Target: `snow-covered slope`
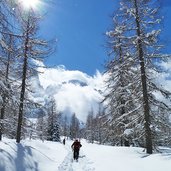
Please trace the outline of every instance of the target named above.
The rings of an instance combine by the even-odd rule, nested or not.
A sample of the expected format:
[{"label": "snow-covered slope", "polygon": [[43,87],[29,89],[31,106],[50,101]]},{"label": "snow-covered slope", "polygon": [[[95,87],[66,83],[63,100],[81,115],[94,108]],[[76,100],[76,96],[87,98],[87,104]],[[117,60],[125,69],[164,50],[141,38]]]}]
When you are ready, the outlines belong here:
[{"label": "snow-covered slope", "polygon": [[130,147],[116,147],[108,146],[93,144],[89,144],[84,140],[81,141],[82,145],[83,145],[80,151],[80,157],[78,161],[79,162],[73,161],[72,156],[71,145],[71,141],[67,140],[65,146],[60,143],[47,141],[43,142],[38,140],[25,140],[20,143],[22,144],[16,144],[14,140],[4,139],[0,144],[0,171],[170,171],[171,165],[171,149],[165,149],[164,153],[148,155],[144,153],[142,148]]}]

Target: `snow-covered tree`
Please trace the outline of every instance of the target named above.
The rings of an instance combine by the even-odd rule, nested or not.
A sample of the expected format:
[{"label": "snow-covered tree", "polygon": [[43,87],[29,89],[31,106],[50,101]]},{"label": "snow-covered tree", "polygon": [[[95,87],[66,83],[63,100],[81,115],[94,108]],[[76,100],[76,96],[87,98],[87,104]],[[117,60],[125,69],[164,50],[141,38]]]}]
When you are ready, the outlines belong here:
[{"label": "snow-covered tree", "polygon": [[[14,34],[14,27],[11,23],[15,18],[10,2],[10,1],[3,0],[0,4],[0,16],[1,20],[0,27],[0,83],[1,91],[0,95],[2,99],[2,102],[0,106],[0,117],[1,121],[0,130],[0,141],[2,138],[3,131],[5,125],[5,130],[11,124],[9,120],[7,122],[6,109],[7,111],[6,106],[10,106],[10,105],[15,98],[14,99],[16,89],[13,87],[15,80],[11,77],[16,74],[14,74],[14,67],[16,59],[16,41],[18,37]],[[10,118],[14,116],[12,114]]]},{"label": "snow-covered tree", "polygon": [[54,123],[53,132],[53,136],[52,134],[53,140],[54,141],[60,142],[60,129],[58,120]]},{"label": "snow-covered tree", "polygon": [[38,117],[36,125],[36,130],[39,138],[43,141],[46,139],[46,125],[45,127],[46,124],[45,117],[41,116],[39,117]]},{"label": "snow-covered tree", "polygon": [[75,113],[74,112],[71,118],[70,125],[70,138],[72,139],[76,138],[80,138],[79,130],[80,132],[79,122],[78,118],[77,118]]},{"label": "snow-covered tree", "polygon": [[44,59],[42,58],[46,56],[49,54],[48,42],[39,38],[37,34],[38,30],[38,23],[40,19],[34,12],[31,8],[29,11],[28,11],[23,14],[21,10],[21,16],[20,20],[22,32],[21,45],[19,49],[18,48],[19,54],[18,58],[19,57],[21,61],[22,65],[21,78],[21,88],[19,102],[18,124],[17,129],[17,140],[15,140],[19,143],[21,139],[22,123],[24,108],[25,104],[30,102],[26,100],[26,92],[28,85],[28,78],[36,73],[36,65],[35,61]]},{"label": "snow-covered tree", "polygon": [[86,123],[86,129],[85,133],[86,139],[90,141],[92,144],[94,142],[95,138],[95,131],[94,126],[95,128],[94,118],[95,116],[93,115],[95,115],[93,110],[92,110],[88,113]]},{"label": "snow-covered tree", "polygon": [[[158,62],[169,56],[161,54],[161,46],[159,43],[159,35],[160,31],[159,26],[155,26],[161,21],[157,18],[158,10],[160,8],[155,8],[154,0],[122,0],[119,9],[113,18],[114,28],[107,33],[111,50],[110,54],[113,55],[113,59],[107,64],[107,71],[109,75],[109,79],[107,81],[107,87],[106,100],[108,104],[108,110],[111,128],[114,134],[119,136],[122,139],[128,136],[133,140],[137,140],[143,144],[146,148],[147,152],[151,154],[156,141],[156,136],[160,130],[169,129],[170,125],[168,119],[170,108],[167,104],[158,99],[154,94],[155,92],[159,92],[166,98],[171,94],[155,83],[155,74],[159,72]],[[159,115],[161,118],[161,111],[165,119],[162,120],[162,124],[157,122]],[[155,129],[159,125],[159,130]],[[163,113],[163,108],[165,112]]]},{"label": "snow-covered tree", "polygon": [[98,109],[97,113],[93,111],[93,109],[88,113],[87,118],[85,125],[84,132],[84,138],[88,140],[89,142],[94,143],[94,141],[98,142],[100,144],[109,143],[108,138],[108,120],[108,115],[106,115],[105,111],[102,104],[100,102],[99,107],[99,111]]},{"label": "snow-covered tree", "polygon": [[65,137],[69,137],[70,135],[70,130],[69,119],[66,114],[63,114],[62,112],[60,122],[61,129],[60,127],[61,133],[61,135]]},{"label": "snow-covered tree", "polygon": [[59,123],[60,117],[60,112],[57,111],[57,108],[55,100],[52,98],[46,105],[47,114],[46,118],[47,116],[46,132],[46,134],[47,140],[52,141],[60,141],[60,127]]},{"label": "snow-covered tree", "polygon": [[99,109],[96,115],[94,123],[95,123],[95,140],[101,144],[108,143],[107,139],[107,135],[106,137],[108,130],[108,118],[102,105],[100,103],[99,105]]},{"label": "snow-covered tree", "polygon": [[[122,145],[125,139],[124,132],[128,127],[132,127],[136,124],[132,120],[132,124],[128,125],[131,121],[130,116],[132,119],[133,114],[137,114],[134,110],[135,106],[133,102],[133,88],[136,89],[135,83],[138,78],[138,74],[136,69],[131,66],[135,65],[134,60],[132,57],[132,50],[131,45],[129,42],[129,37],[126,37],[126,32],[130,31],[127,27],[127,19],[122,15],[117,14],[113,17],[114,29],[106,33],[109,38],[108,46],[111,50],[109,55],[115,55],[114,59],[109,61],[106,66],[108,77],[106,81],[107,89],[104,101],[107,101],[106,109],[109,116],[109,123],[110,127],[109,136],[112,140],[114,144],[118,144]],[[110,118],[111,114],[113,118]],[[113,137],[113,133],[116,135]]]}]

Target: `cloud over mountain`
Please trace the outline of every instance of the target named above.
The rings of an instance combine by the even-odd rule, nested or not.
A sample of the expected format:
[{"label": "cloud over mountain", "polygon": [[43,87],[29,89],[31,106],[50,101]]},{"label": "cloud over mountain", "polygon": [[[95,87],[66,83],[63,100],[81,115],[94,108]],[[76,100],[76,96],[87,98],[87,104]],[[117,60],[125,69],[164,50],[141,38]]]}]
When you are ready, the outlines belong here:
[{"label": "cloud over mountain", "polygon": [[41,68],[37,69],[41,72],[38,77],[40,84],[40,85],[44,90],[44,98],[51,96],[55,98],[57,105],[58,110],[63,112],[68,115],[75,113],[80,120],[85,121],[87,115],[92,109],[96,112],[97,111],[99,107],[99,103],[102,99],[102,95],[100,93],[104,88],[104,80],[105,78],[98,70],[94,76],[90,76],[85,73],[76,70],[74,71],[67,70],[64,66],[59,66],[55,68]]}]

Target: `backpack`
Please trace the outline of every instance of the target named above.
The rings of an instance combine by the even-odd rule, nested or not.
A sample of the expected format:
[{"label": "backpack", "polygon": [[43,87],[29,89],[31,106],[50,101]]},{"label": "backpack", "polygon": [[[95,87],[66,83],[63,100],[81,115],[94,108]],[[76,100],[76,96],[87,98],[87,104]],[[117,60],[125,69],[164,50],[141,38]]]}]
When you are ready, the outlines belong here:
[{"label": "backpack", "polygon": [[79,150],[79,149],[81,146],[80,142],[75,142],[74,145],[74,149]]}]

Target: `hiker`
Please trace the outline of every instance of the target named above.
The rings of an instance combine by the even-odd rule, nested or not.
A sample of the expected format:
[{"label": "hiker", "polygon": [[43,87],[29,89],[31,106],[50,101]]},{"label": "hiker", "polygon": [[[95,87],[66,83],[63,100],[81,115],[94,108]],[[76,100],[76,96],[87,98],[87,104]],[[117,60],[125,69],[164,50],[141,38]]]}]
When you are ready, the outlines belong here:
[{"label": "hiker", "polygon": [[73,150],[73,156],[74,160],[78,160],[80,147],[82,147],[81,143],[76,139],[71,146],[71,147]]},{"label": "hiker", "polygon": [[63,140],[63,144],[65,145],[65,137]]}]

